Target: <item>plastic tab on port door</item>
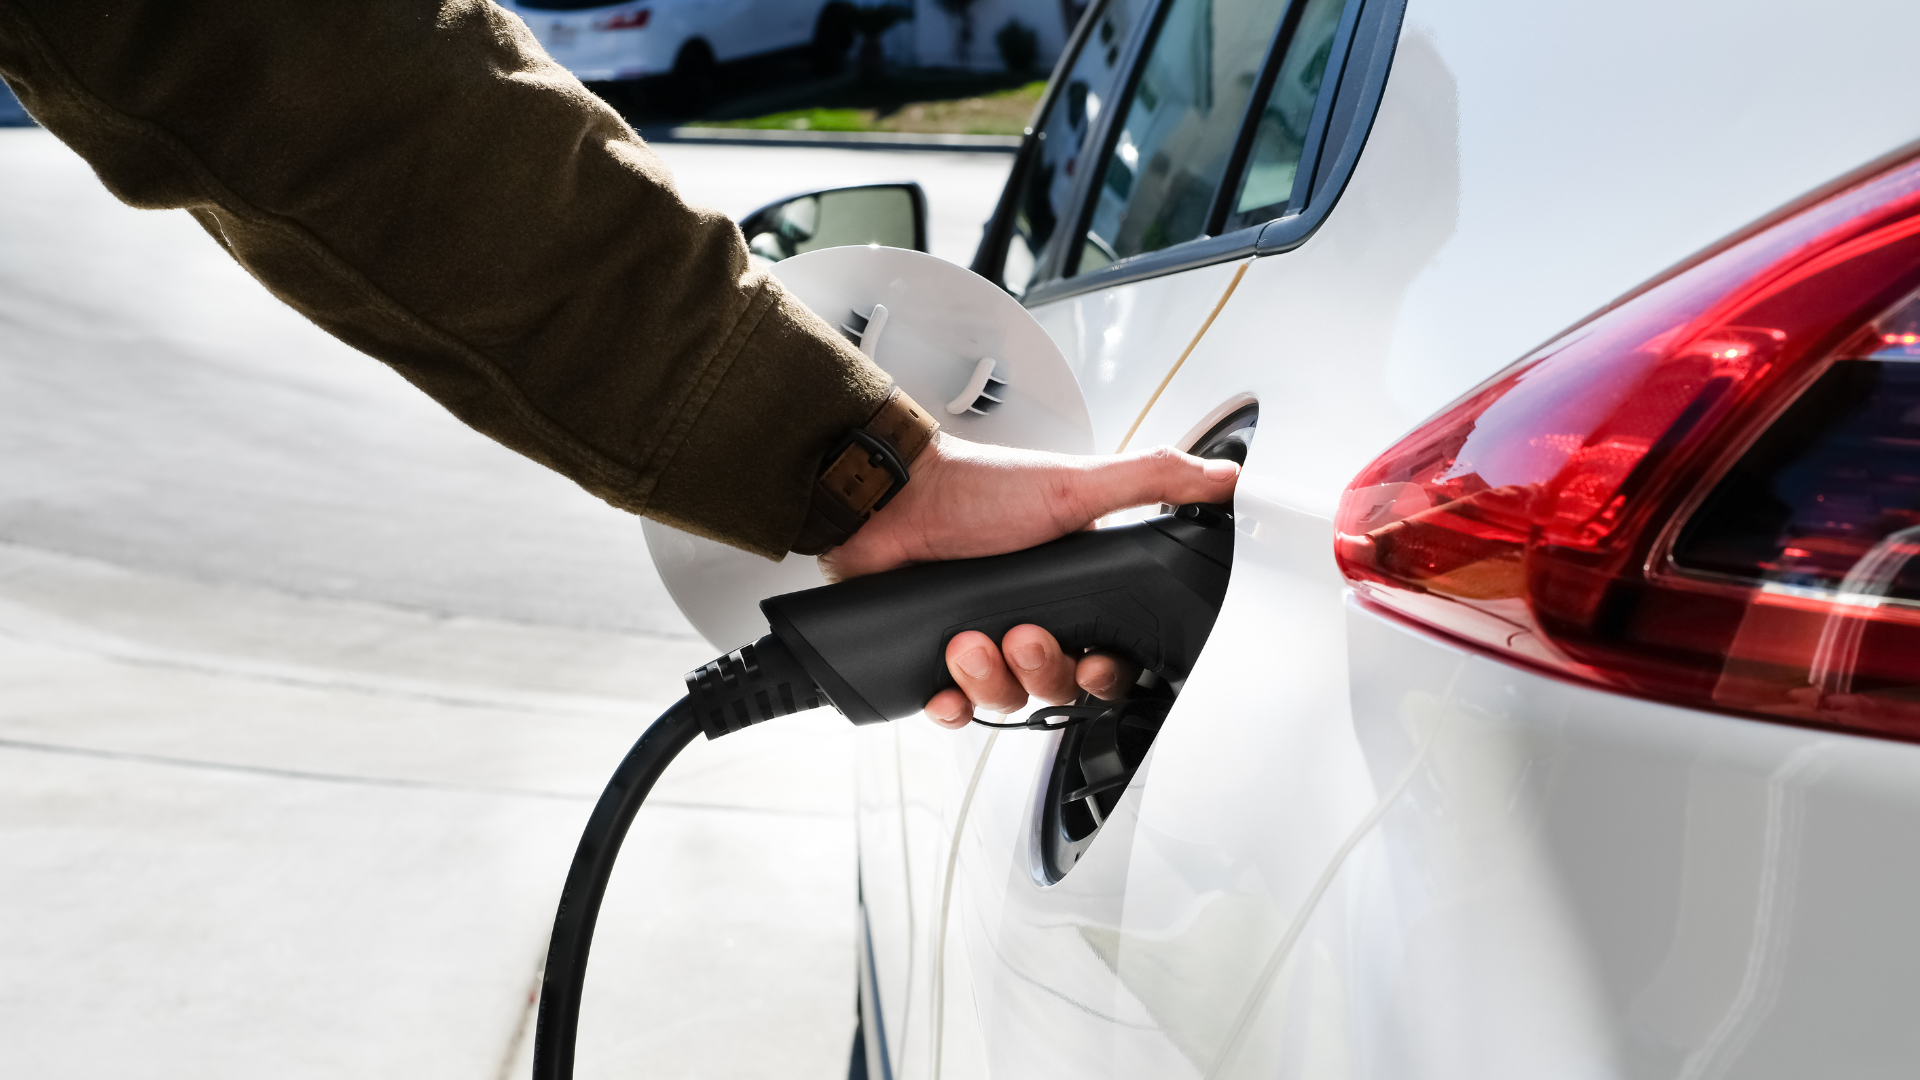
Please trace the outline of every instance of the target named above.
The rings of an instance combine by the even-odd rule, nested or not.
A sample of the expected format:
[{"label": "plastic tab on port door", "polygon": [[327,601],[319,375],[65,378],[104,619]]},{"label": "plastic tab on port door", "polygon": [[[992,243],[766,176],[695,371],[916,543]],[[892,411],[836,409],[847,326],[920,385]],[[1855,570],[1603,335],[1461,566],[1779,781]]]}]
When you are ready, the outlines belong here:
[{"label": "plastic tab on port door", "polygon": [[[771,269],[788,290],[875,360],[911,397],[933,409],[947,432],[972,441],[1076,454],[1093,452],[1092,426],[1078,383],[1058,347],[1020,303],[996,285],[962,267],[920,252],[881,247],[844,247],[809,252],[778,263]],[[764,598],[822,584],[814,558],[792,555],[777,563],[646,520],[642,528],[655,564],[671,596],[699,633],[719,650],[731,648],[767,632],[758,604]],[[942,407],[969,395],[974,399],[957,411]]]}]

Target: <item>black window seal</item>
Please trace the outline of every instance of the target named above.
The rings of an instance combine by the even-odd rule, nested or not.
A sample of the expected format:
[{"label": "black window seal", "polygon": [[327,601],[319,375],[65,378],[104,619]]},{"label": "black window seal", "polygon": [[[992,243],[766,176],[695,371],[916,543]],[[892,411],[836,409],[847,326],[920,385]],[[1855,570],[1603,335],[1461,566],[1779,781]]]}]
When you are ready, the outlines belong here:
[{"label": "black window seal", "polygon": [[[1075,221],[1078,227],[1068,229],[1036,270],[1036,278],[1045,285],[1063,279],[1068,259],[1077,261],[1088,216],[1104,176],[1099,167],[1104,165],[1118,135],[1123,103],[1130,102],[1143,72],[1145,56],[1175,0],[1149,1],[1143,18],[1132,29],[1122,51],[1120,75],[1111,89],[1109,98],[1088,137],[1088,145],[1096,149],[1088,159],[1094,164],[1078,171],[1067,203],[1068,213],[1062,217],[1062,222]],[[1024,304],[1035,290],[1031,289],[1021,298]]]},{"label": "black window seal", "polygon": [[1105,180],[1105,170],[1122,130],[1123,114],[1129,111],[1163,25],[1177,0],[1161,0],[1130,43],[1126,69],[1116,88],[1111,107],[1105,109],[1090,165],[1077,179],[1072,204],[1075,227],[1066,234],[1066,242],[1051,254],[1046,281],[1071,280],[1079,276],[1076,269],[1085,246],[1084,239],[1098,204],[1099,187]]},{"label": "black window seal", "polygon": [[[1321,147],[1314,169],[1301,168],[1289,212],[1279,218],[1120,260],[1096,271],[1072,277],[1050,275],[1020,298],[1029,307],[1125,284],[1251,256],[1278,254],[1301,246],[1325,220],[1344,191],[1372,129],[1397,46],[1407,0],[1357,0],[1342,17],[1352,16],[1353,31],[1345,49],[1335,49],[1344,59],[1338,78],[1324,82],[1315,117],[1324,109],[1329,117],[1318,141],[1310,137],[1309,144]],[[1087,185],[1098,168],[1089,168],[1076,187],[1077,220],[1084,220],[1090,211],[1092,191]],[[1102,163],[1110,151],[1119,109],[1114,107],[1103,120],[1106,128],[1099,133]],[[1340,96],[1349,91],[1357,96],[1344,129],[1331,121],[1339,112]],[[1140,64],[1136,54],[1122,95],[1115,100],[1130,100]],[[1245,124],[1251,125],[1265,99],[1250,104]],[[1364,64],[1352,64],[1354,48],[1365,45]],[[1149,22],[1155,31],[1168,3],[1163,3]],[[1229,171],[1221,183],[1237,188],[1239,176]],[[1136,53],[1152,38],[1142,33],[1131,51]],[[1304,197],[1304,207],[1293,213],[1291,205]],[[1303,183],[1312,184],[1307,193],[1299,191]]]},{"label": "black window seal", "polygon": [[[1278,26],[1248,101],[1248,108],[1207,217],[1207,236],[1217,236],[1236,231],[1251,224],[1232,220],[1237,216],[1231,210],[1259,128],[1259,118],[1271,93],[1298,25],[1310,0],[1291,0]],[[1337,80],[1339,70],[1330,63],[1328,73]],[[1347,3],[1344,8],[1357,10],[1359,4]],[[1308,134],[1310,141],[1314,130],[1310,119]]]},{"label": "black window seal", "polygon": [[1132,282],[1198,268],[1253,254],[1265,228],[1264,224],[1215,237],[1203,237],[1156,251],[1129,257],[1087,274],[1066,278],[1054,278],[1032,288],[1022,299],[1023,304],[1030,306]]},{"label": "black window seal", "polygon": [[1089,4],[1061,52],[1041,98],[1031,116],[994,213],[983,230],[981,242],[969,268],[1006,290],[1004,266],[1023,183],[1045,137],[1043,127],[1045,119],[1065,87],[1064,77],[1078,58],[1098,19],[1115,0]]},{"label": "black window seal", "polygon": [[[1287,252],[1302,245],[1325,219],[1343,193],[1370,136],[1397,49],[1406,0],[1365,0],[1361,23],[1354,37],[1353,49],[1367,49],[1358,66],[1350,51],[1341,85],[1352,86],[1355,96],[1348,123],[1339,131],[1340,143],[1327,145],[1314,171],[1312,191],[1302,210],[1268,222],[1256,245],[1256,254],[1262,256]],[[1368,14],[1379,14],[1379,25],[1369,29],[1365,25]],[[1337,93],[1331,100],[1336,113],[1340,104]]]},{"label": "black window seal", "polygon": [[[1367,3],[1345,4],[1330,47],[1328,66],[1308,124],[1292,188],[1284,205],[1268,204],[1224,219],[1245,228],[1302,212],[1311,201],[1312,179],[1316,172],[1333,115],[1337,91],[1344,74],[1361,14]],[[1263,93],[1243,132],[1243,140],[1250,146],[1259,121],[1259,113],[1285,59],[1285,49],[1277,47],[1270,61],[1271,74],[1263,80]],[[1244,157],[1220,188],[1220,200],[1223,207],[1230,205],[1239,194],[1245,161]],[[1305,10],[1306,0],[1299,0],[1294,17]]]}]

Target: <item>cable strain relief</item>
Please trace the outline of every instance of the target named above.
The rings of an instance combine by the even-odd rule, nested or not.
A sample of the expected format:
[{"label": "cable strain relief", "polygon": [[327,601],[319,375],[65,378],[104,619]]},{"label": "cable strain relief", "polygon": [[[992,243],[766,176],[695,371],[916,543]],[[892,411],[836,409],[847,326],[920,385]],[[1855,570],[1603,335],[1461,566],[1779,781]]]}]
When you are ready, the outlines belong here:
[{"label": "cable strain relief", "polygon": [[769,634],[687,673],[685,679],[691,705],[706,736],[711,740],[767,720],[819,707],[828,703],[804,668],[780,638]]}]

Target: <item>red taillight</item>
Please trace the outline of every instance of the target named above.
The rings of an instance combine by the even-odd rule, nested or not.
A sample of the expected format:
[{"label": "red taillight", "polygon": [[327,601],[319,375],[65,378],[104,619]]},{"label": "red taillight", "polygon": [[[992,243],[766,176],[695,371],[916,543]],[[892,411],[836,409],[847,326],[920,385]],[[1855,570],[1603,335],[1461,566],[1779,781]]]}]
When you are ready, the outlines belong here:
[{"label": "red taillight", "polygon": [[1336,558],[1362,597],[1409,618],[1572,677],[1672,702],[1920,739],[1920,403],[1920,161],[1910,161],[1796,214],[1567,333],[1423,424],[1360,474],[1341,500]]},{"label": "red taillight", "polygon": [[650,10],[645,8],[611,15],[594,24],[596,30],[606,31],[645,28],[650,20]]}]

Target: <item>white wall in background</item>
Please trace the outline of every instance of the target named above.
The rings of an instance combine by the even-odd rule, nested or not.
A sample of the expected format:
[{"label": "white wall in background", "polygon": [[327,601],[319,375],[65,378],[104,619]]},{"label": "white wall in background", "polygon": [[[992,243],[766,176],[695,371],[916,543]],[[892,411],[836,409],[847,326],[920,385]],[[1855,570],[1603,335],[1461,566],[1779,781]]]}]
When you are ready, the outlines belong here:
[{"label": "white wall in background", "polygon": [[[913,0],[915,18],[889,34],[889,59],[895,58],[895,41],[904,38],[911,55],[901,58],[914,66],[994,71],[1005,67],[994,37],[1009,20],[1016,20],[1036,32],[1040,49],[1034,67],[1035,78],[1045,78],[1062,51],[1074,25],[1087,6],[1085,0],[972,0],[965,19],[949,13],[939,0]],[[971,41],[962,49],[962,26],[967,19],[972,23]]]}]

